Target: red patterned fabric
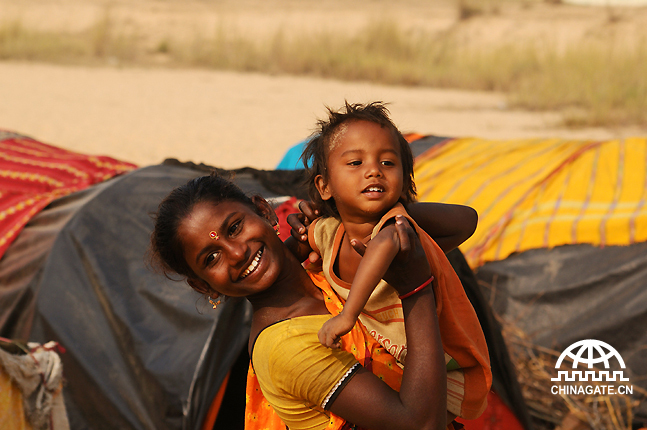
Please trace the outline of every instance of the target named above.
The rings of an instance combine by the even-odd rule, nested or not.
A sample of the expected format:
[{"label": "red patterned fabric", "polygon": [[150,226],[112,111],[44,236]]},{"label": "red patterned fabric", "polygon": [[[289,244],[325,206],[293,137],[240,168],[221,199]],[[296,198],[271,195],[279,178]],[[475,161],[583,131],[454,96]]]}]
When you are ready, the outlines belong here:
[{"label": "red patterned fabric", "polygon": [[76,153],[55,147],[18,134],[0,130],[0,259],[6,250],[31,218],[55,199],[106,180],[112,177],[136,169],[136,165],[120,161],[104,156],[92,156]]}]

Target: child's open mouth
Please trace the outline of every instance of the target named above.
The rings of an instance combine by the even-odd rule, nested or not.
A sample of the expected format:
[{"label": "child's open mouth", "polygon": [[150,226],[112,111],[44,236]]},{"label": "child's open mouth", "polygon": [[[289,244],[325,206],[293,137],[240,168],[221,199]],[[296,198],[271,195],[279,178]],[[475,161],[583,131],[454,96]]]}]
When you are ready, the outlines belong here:
[{"label": "child's open mouth", "polygon": [[366,187],[363,191],[363,193],[380,193],[384,192],[384,188],[378,185],[373,185]]}]

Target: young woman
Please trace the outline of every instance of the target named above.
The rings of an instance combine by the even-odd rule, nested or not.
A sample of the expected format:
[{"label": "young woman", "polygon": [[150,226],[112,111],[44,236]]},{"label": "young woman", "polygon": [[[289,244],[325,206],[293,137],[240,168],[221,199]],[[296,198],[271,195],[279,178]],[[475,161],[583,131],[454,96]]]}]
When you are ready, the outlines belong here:
[{"label": "young woman", "polygon": [[[403,371],[386,358],[388,354],[358,326],[342,338],[341,349],[329,349],[319,343],[317,332],[323,323],[343,307],[323,278],[307,272],[275,233],[276,216],[267,202],[259,197],[249,198],[232,183],[218,176],[212,175],[195,179],[176,189],[160,204],[152,237],[152,250],[166,271],[184,276],[190,286],[213,301],[223,300],[223,296],[248,298],[254,308],[249,347],[253,370],[252,387],[257,383],[271,409],[255,403],[248,414],[248,427],[252,428],[255,421],[296,429],[446,429],[446,372],[432,288],[417,288],[428,281],[431,271],[418,239],[407,222],[397,218],[395,233],[389,237],[400,249],[396,262],[386,276],[401,296],[408,344],[407,366]],[[282,421],[265,418],[278,416]]]}]

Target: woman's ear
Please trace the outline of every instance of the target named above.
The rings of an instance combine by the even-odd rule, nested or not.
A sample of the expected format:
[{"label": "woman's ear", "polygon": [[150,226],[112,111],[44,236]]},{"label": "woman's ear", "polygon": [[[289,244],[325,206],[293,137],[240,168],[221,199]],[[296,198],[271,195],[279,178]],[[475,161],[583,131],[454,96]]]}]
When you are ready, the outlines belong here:
[{"label": "woman's ear", "polygon": [[206,295],[212,294],[211,293],[211,289],[207,282],[201,279],[197,278],[189,278],[188,277],[187,282],[193,289],[201,294]]},{"label": "woman's ear", "polygon": [[273,209],[269,203],[263,198],[260,196],[256,195],[251,197],[252,201],[256,207],[257,213],[269,221],[271,225],[276,225],[278,222],[278,217]]},{"label": "woman's ear", "polygon": [[330,190],[330,188],[327,182],[322,175],[317,175],[314,180],[315,185],[323,201],[328,200],[332,197]]}]

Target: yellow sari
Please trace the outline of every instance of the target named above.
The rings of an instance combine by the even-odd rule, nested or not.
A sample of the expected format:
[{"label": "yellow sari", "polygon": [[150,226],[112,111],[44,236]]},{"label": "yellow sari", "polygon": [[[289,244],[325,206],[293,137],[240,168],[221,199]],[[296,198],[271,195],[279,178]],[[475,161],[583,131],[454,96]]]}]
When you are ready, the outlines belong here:
[{"label": "yellow sari", "polygon": [[[393,389],[399,391],[402,379],[402,370],[397,364],[396,359],[385,350],[366,330],[361,324],[356,323],[355,327],[347,334],[342,337],[342,349],[351,353],[362,366],[376,375]],[[247,380],[245,430],[285,430],[286,426],[281,420],[264,397],[255,374],[250,364]],[[339,314],[343,308],[343,304],[322,275],[310,273],[311,280],[322,290],[327,309],[333,315]],[[360,429],[330,412],[330,419],[326,430],[343,430]]]}]

